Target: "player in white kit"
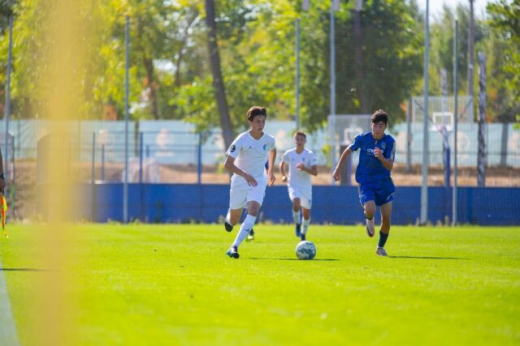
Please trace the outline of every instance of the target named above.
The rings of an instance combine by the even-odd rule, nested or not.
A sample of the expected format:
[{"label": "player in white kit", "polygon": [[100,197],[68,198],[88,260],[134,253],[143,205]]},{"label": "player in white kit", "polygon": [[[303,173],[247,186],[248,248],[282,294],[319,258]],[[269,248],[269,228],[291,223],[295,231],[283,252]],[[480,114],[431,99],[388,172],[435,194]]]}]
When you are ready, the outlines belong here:
[{"label": "player in white kit", "polygon": [[[306,240],[306,236],[310,222],[310,211],[312,204],[312,180],[311,175],[317,176],[317,162],[313,152],[305,148],[306,140],[306,134],[303,132],[296,132],[294,136],[295,148],[286,151],[279,166],[283,182],[287,182],[289,195],[292,202],[293,217],[295,224],[295,230],[296,236],[301,238],[301,240]],[[300,208],[303,212],[303,229],[302,226]],[[286,167],[289,167],[289,176],[286,175]]]},{"label": "player in white kit", "polygon": [[240,134],[226,152],[227,158],[225,164],[226,169],[233,173],[231,180],[230,195],[230,204],[225,223],[226,229],[229,233],[240,220],[243,208],[247,208],[247,215],[242,224],[234,242],[226,253],[230,258],[239,258],[238,247],[250,232],[253,227],[264,199],[266,186],[272,186],[275,181],[273,170],[276,154],[275,141],[273,136],[263,132],[267,115],[266,108],[255,106],[248,109],[247,116],[250,130]]}]

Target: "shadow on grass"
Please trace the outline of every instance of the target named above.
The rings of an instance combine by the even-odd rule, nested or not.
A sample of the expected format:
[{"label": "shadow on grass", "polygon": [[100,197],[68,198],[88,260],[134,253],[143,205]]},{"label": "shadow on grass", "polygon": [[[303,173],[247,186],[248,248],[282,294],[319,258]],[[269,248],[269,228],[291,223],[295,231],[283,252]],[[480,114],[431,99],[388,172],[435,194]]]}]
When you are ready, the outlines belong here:
[{"label": "shadow on grass", "polygon": [[40,269],[28,268],[0,268],[0,271],[10,271],[17,272],[15,271],[26,272],[49,272],[53,270]]},{"label": "shadow on grass", "polygon": [[396,259],[419,259],[438,260],[465,260],[469,258],[446,257],[430,257],[412,256],[388,256],[389,258]]},{"label": "shadow on grass", "polygon": [[[310,260],[300,260],[296,258],[262,258],[253,257],[247,259],[256,260],[276,260],[293,261],[308,261]],[[340,261],[339,259],[314,259],[310,261]]]}]

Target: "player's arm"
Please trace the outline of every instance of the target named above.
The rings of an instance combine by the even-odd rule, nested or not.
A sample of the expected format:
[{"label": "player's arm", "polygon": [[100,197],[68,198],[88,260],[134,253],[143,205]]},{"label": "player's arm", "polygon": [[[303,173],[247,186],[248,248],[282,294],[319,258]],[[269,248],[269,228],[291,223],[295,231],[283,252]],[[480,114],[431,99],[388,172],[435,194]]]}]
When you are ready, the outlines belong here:
[{"label": "player's arm", "polygon": [[276,149],[274,146],[273,149],[270,150],[268,154],[268,172],[267,170],[268,182],[269,186],[272,186],[274,183],[276,179],[273,172],[274,163],[276,158]]},{"label": "player's arm", "polygon": [[318,172],[317,170],[317,166],[315,165],[314,165],[309,168],[305,167],[302,163],[297,166],[300,170],[305,172],[311,175],[316,176],[317,176]]},{"label": "player's arm", "polygon": [[234,164],[235,158],[231,156],[228,155],[225,162],[225,168],[229,171],[237,175],[242,177],[247,181],[250,186],[255,186],[257,185],[257,181],[250,175],[245,172],[239,168]]},{"label": "player's arm", "polygon": [[286,172],[285,171],[285,161],[282,160],[279,165],[279,169],[281,173],[282,177],[282,182],[286,182],[287,180]]},{"label": "player's arm", "polygon": [[388,158],[387,158],[382,154],[381,149],[376,147],[374,150],[374,154],[376,158],[380,160],[380,161],[387,170],[390,171],[392,170],[394,164],[393,159],[393,155],[389,155],[391,156]]},{"label": "player's arm", "polygon": [[349,145],[343,152],[339,160],[333,173],[333,177],[335,181],[339,181],[340,177],[340,168],[343,163],[346,159],[352,152],[351,147],[351,145]]},{"label": "player's arm", "polygon": [[389,171],[391,171],[393,168],[393,164],[394,164],[392,160],[384,158],[381,154],[378,158],[386,169]]}]

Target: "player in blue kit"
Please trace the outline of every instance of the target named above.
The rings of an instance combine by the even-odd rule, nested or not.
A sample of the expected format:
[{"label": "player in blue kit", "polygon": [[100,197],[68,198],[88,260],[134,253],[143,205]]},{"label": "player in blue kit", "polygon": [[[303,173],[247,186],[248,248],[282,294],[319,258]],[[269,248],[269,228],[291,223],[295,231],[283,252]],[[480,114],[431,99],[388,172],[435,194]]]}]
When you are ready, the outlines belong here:
[{"label": "player in blue kit", "polygon": [[395,187],[391,178],[390,173],[393,167],[395,155],[395,140],[391,135],[385,134],[388,122],[388,116],[386,112],[382,110],[378,110],[371,116],[371,132],[356,136],[353,143],[345,149],[341,156],[333,173],[333,177],[337,182],[340,177],[340,168],[345,160],[353,151],[360,150],[359,163],[356,170],[356,180],[359,185],[359,197],[361,205],[364,207],[364,212],[366,219],[366,228],[368,236],[373,237],[375,232],[374,218],[376,206],[380,207],[381,218],[382,220],[379,235],[380,235],[378,245],[376,249],[376,254],[380,256],[388,256],[384,248],[388,238],[391,224],[391,219],[393,195],[395,191]]}]

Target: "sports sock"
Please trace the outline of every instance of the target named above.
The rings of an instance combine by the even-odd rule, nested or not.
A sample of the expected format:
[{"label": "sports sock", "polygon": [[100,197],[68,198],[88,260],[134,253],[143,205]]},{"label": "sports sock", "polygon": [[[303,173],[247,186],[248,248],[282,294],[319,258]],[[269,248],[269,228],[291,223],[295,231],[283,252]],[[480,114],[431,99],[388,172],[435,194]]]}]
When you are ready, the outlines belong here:
[{"label": "sports sock", "polygon": [[378,244],[378,247],[384,247],[388,238],[389,234],[390,233],[386,233],[386,234],[380,231],[380,233],[379,231],[380,236]]},{"label": "sports sock", "polygon": [[295,224],[301,224],[301,212],[298,210],[297,212],[293,211],[293,219]]},{"label": "sports sock", "polygon": [[225,222],[231,225],[230,218],[230,211],[229,208],[225,218]]},{"label": "sports sock", "polygon": [[234,246],[238,247],[243,241],[247,236],[254,225],[256,220],[256,216],[252,216],[248,214],[243,222],[235,240],[232,246]]},{"label": "sports sock", "polygon": [[310,224],[310,218],[307,220],[303,219],[303,223],[302,234],[306,234]]}]

